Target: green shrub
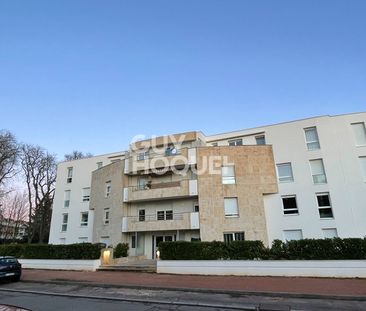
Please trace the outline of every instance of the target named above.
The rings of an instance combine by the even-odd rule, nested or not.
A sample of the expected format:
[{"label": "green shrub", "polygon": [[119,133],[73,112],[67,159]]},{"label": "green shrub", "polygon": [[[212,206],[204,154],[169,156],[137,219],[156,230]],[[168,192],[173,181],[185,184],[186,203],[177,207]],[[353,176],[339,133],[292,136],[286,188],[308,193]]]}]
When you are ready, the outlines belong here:
[{"label": "green shrub", "polygon": [[33,259],[100,259],[101,246],[99,244],[83,243],[77,244],[62,245],[42,244],[16,244],[0,245],[0,256],[13,256],[18,258]]},{"label": "green shrub", "polygon": [[230,243],[219,242],[215,241],[211,242],[187,242],[183,241],[173,242],[163,242],[159,244],[160,258],[164,260],[213,260],[224,259],[237,260],[260,259],[264,260],[268,259],[277,260],[329,260],[362,259],[366,259],[366,238],[349,238],[345,239],[336,238],[332,239],[311,239],[295,240],[283,242],[279,240],[274,240],[271,248],[266,248],[261,241],[234,241]]},{"label": "green shrub", "polygon": [[116,258],[127,257],[128,255],[129,246],[128,243],[118,243],[116,247],[114,249],[114,257]]}]

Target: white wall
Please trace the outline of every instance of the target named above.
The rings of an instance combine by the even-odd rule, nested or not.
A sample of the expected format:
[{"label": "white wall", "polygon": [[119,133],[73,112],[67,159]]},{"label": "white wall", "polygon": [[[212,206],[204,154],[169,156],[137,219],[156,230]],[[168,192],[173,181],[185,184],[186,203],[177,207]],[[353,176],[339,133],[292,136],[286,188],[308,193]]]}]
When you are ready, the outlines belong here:
[{"label": "white wall", "polygon": [[[365,221],[366,217],[366,184],[363,179],[358,158],[360,156],[366,156],[366,146],[356,147],[351,124],[355,122],[366,122],[366,112],[331,117],[327,116],[307,119],[213,136],[207,138],[207,142],[218,141],[218,145],[225,145],[230,137],[243,137],[243,144],[255,144],[254,138],[257,133],[264,132],[267,144],[273,145],[275,164],[291,162],[295,182],[279,183],[279,194],[264,196],[265,210],[270,243],[274,239],[284,239],[284,230],[301,229],[304,238],[324,238],[322,229],[336,228],[339,237],[364,237],[366,233]],[[323,219],[319,217],[316,192],[329,192],[334,215],[334,219]],[[313,184],[310,168],[309,160],[323,158],[327,180],[327,184],[317,185]],[[283,215],[281,195],[296,195],[300,215]],[[304,128],[316,126],[320,143],[320,150],[308,151],[305,140]]]},{"label": "white wall", "polygon": [[29,269],[34,269],[57,270],[74,270],[91,271],[95,271],[101,264],[100,259],[96,260],[57,260],[35,259],[19,259],[19,261],[22,265],[22,268]]},{"label": "white wall", "polygon": [[357,277],[366,278],[366,260],[300,260],[255,261],[247,260],[228,261],[216,260],[212,261],[204,260],[200,261],[160,260],[157,263],[157,273],[185,274],[214,275],[234,275],[257,276],[290,276],[313,277],[326,277],[353,278]]},{"label": "white wall", "polygon": [[[91,172],[97,169],[97,162],[103,162],[103,166],[110,164],[114,156],[120,155],[123,153],[113,153],[89,158],[59,163],[57,171],[56,188],[53,206],[49,242],[51,244],[67,244],[85,242],[85,236],[88,242],[92,242],[92,238],[94,218],[93,210],[89,210],[89,202],[82,202],[82,189],[91,186]],[[89,211],[88,227],[80,227],[81,212]],[[66,232],[61,232],[62,216],[63,213],[68,213],[68,226]],[[64,190],[71,190],[70,204],[68,208],[64,208]],[[67,167],[73,167],[73,175],[71,183],[67,183]]]}]

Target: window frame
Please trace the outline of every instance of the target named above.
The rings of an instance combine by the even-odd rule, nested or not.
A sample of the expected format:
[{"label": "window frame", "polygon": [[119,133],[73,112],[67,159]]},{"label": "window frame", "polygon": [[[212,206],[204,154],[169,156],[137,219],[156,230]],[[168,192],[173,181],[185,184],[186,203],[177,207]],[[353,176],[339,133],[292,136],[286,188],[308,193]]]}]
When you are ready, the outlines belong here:
[{"label": "window frame", "polygon": [[[334,219],[334,213],[331,200],[330,193],[328,192],[317,192],[316,195],[317,204],[319,217],[321,219]],[[320,197],[321,196],[328,196],[329,205],[325,206],[320,206],[319,203],[318,197]],[[320,210],[330,210],[332,215],[333,216],[329,216],[323,217],[321,216]]]},{"label": "window frame", "polygon": [[103,220],[103,224],[105,225],[109,225],[110,223],[110,208],[104,208]]},{"label": "window frame", "polygon": [[109,198],[111,194],[111,181],[107,181],[106,183],[105,181],[105,198]]},{"label": "window frame", "polygon": [[[263,135],[259,135],[255,136],[256,144],[257,145],[266,145],[266,139],[264,133]],[[264,143],[258,143],[258,140],[259,142],[261,138],[263,142]]]},{"label": "window frame", "polygon": [[[89,212],[85,211],[87,212],[81,212],[80,226],[82,227],[86,227],[88,226],[89,216]],[[84,220],[83,222],[83,216],[86,215],[86,221]]]},{"label": "window frame", "polygon": [[[303,129],[304,131],[305,140],[308,152],[309,151],[319,150],[321,149],[319,137],[318,133],[317,128],[316,126],[312,126]],[[311,130],[315,130],[315,133],[317,140],[312,140],[308,141],[307,138],[306,132]],[[317,147],[313,148],[309,146],[311,146],[315,144],[317,144]]]},{"label": "window frame", "polygon": [[[361,121],[362,122],[355,122],[351,123],[353,134],[356,148],[357,147],[361,147],[366,146],[366,126],[365,122]],[[357,139],[357,137],[354,126],[356,125],[361,125],[361,126],[363,129],[364,139],[365,139],[364,143],[360,144],[358,144]]]},{"label": "window frame", "polygon": [[71,166],[72,167],[67,167],[67,183],[72,183],[73,175],[73,167]]},{"label": "window frame", "polygon": [[[71,195],[71,190],[64,190],[64,201],[63,208],[68,208],[70,207]],[[68,195],[65,194],[68,193]],[[68,196],[68,200],[67,198]]]},{"label": "window frame", "polygon": [[[238,231],[236,232],[224,232],[223,234],[223,238],[225,243],[229,243],[235,241],[245,241],[245,231]],[[243,239],[239,238],[238,239],[239,235],[243,237]]]},{"label": "window frame", "polygon": [[[62,213],[62,219],[61,228],[61,232],[67,232],[68,224],[68,213]],[[66,222],[65,220],[66,218]]]},{"label": "window frame", "polygon": [[[239,210],[239,206],[238,197],[224,197],[224,212],[225,218],[238,218],[240,215]],[[236,201],[236,205],[237,213],[235,214],[226,214],[225,200],[227,202],[229,200],[234,200]]]},{"label": "window frame", "polygon": [[[280,163],[276,164],[276,168],[277,172],[278,180],[279,183],[289,183],[294,182],[294,176],[292,167],[292,163],[290,162],[282,162],[284,163]],[[291,172],[291,176],[280,176],[280,172],[279,167],[283,166],[281,167],[287,166],[288,164]]]},{"label": "window frame", "polygon": [[[222,180],[222,184],[228,185],[232,184],[236,184],[236,176],[235,165],[225,165],[227,166],[222,166],[221,169]],[[233,169],[233,175],[224,176],[224,168],[229,168],[229,167]]]},{"label": "window frame", "polygon": [[[89,187],[84,187],[86,188],[82,188],[82,202],[89,202],[90,200],[90,192],[91,188]],[[85,195],[84,191],[88,189],[89,190],[89,194],[87,195]]]},{"label": "window frame", "polygon": [[[314,185],[323,184],[327,184],[328,182],[325,167],[324,162],[322,158],[317,158],[319,159],[310,159],[309,162],[312,179]],[[313,172],[313,168],[311,164],[312,163],[316,162],[314,161],[321,161],[322,165],[323,174],[314,174]],[[322,182],[316,182],[316,177],[318,176],[324,176],[324,181]]]},{"label": "window frame", "polygon": [[[298,216],[300,214],[299,209],[297,202],[297,198],[296,195],[283,195],[282,197],[281,195],[282,207],[282,211],[284,216]],[[295,202],[296,208],[289,208],[287,209],[285,208],[284,199],[289,199],[292,198],[296,201]],[[295,213],[291,213],[291,211],[296,211]],[[286,211],[289,212],[290,210],[290,213],[286,213]]]},{"label": "window frame", "polygon": [[242,146],[243,144],[243,139],[241,138],[236,138],[238,139],[234,139],[228,140],[228,145],[231,146]]}]

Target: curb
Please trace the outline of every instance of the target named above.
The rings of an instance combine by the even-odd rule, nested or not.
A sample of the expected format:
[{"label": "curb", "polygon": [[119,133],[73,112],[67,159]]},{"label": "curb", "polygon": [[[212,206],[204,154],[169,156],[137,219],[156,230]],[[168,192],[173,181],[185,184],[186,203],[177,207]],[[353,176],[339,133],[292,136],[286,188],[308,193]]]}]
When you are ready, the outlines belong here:
[{"label": "curb", "polygon": [[197,288],[175,287],[151,286],[138,285],[116,284],[101,284],[93,283],[86,281],[58,280],[43,281],[41,280],[22,280],[22,282],[33,283],[47,284],[68,285],[75,285],[87,287],[116,288],[124,288],[137,289],[154,290],[177,291],[187,292],[228,294],[229,295],[235,295],[239,296],[246,295],[259,296],[274,297],[293,298],[316,299],[346,300],[347,301],[366,301],[366,296],[348,295],[339,295],[317,294],[298,293],[282,292],[249,291],[231,290],[219,289]]}]

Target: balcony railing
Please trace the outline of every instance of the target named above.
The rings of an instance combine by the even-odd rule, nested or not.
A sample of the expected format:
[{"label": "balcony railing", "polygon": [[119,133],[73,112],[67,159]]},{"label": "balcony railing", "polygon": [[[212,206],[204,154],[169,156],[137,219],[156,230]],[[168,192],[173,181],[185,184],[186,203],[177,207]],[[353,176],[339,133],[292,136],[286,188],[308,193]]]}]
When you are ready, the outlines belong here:
[{"label": "balcony railing", "polygon": [[173,198],[194,196],[198,195],[197,180],[183,179],[184,180],[167,182],[155,183],[153,182],[141,185],[126,187],[123,192],[124,194],[124,202],[142,201],[149,200],[159,200]]},{"label": "balcony railing", "polygon": [[184,212],[167,214],[165,210],[164,216],[158,213],[154,214],[146,215],[131,216],[123,217],[122,224],[122,232],[133,232],[150,231],[173,230],[182,230],[199,229],[199,212]]}]

